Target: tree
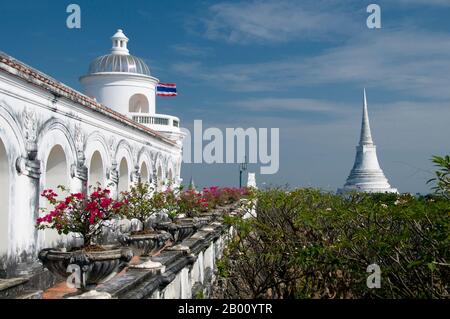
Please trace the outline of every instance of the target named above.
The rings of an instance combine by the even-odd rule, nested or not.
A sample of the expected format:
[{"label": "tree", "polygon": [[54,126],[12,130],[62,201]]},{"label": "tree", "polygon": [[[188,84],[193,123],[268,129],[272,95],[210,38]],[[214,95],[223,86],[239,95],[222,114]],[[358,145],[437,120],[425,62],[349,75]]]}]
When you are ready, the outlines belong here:
[{"label": "tree", "polygon": [[432,160],[435,165],[439,169],[435,173],[436,177],[429,180],[428,183],[433,182],[436,184],[433,188],[437,194],[442,195],[448,199],[450,199],[450,156],[448,155],[443,157],[437,156],[433,156]]}]

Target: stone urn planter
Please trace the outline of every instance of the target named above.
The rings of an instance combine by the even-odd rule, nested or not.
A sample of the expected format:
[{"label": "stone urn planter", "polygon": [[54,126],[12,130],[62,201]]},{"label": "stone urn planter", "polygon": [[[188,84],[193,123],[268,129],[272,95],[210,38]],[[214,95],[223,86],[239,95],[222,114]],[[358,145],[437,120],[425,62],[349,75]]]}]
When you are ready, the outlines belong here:
[{"label": "stone urn planter", "polygon": [[169,232],[165,231],[161,231],[159,232],[154,232],[145,234],[125,234],[119,237],[118,240],[122,245],[129,247],[133,250],[133,254],[136,256],[150,256],[154,254],[163,248],[169,240],[172,240],[172,236]]},{"label": "stone urn planter", "polygon": [[176,242],[180,242],[187,238],[188,238],[193,235],[196,231],[197,230],[197,226],[192,222],[193,223],[183,223],[177,224],[175,223],[176,228],[177,226],[178,232]]},{"label": "stone urn planter", "polygon": [[79,286],[75,285],[75,287],[84,290],[92,288],[96,285],[105,281],[113,276],[126,266],[133,256],[132,250],[128,247],[110,246],[100,246],[103,250],[88,251],[84,250],[66,251],[59,249],[44,249],[40,251],[38,257],[46,268],[48,268],[51,272],[64,278],[68,278],[74,271],[75,275],[79,275],[79,280],[75,279]]},{"label": "stone urn planter", "polygon": [[49,248],[41,250],[38,255],[44,266],[53,273],[67,279],[68,287],[85,290],[110,278],[124,267],[133,256],[131,248],[123,248],[117,245],[98,245],[98,241],[105,227],[113,218],[121,213],[127,203],[123,201],[119,201],[111,198],[109,189],[98,186],[93,188],[91,194],[77,193],[70,193],[65,187],[59,186],[60,191],[67,193],[66,197],[60,197],[53,189],[44,189],[41,196],[46,198],[51,208],[43,209],[46,214],[36,219],[36,228],[40,230],[53,229],[57,231],[59,235],[72,233],[84,243],[82,248],[66,249]]},{"label": "stone urn planter", "polygon": [[213,216],[211,215],[203,215],[203,214],[198,217],[195,217],[194,220],[198,229],[199,229],[207,225],[213,220]]},{"label": "stone urn planter", "polygon": [[225,208],[224,206],[220,206],[206,212],[201,212],[198,217],[199,218],[209,218],[209,223],[212,222],[219,221],[223,220],[223,216],[228,212],[228,208]]},{"label": "stone urn planter", "polygon": [[177,219],[173,222],[165,222],[155,225],[155,229],[163,230],[168,232],[172,235],[175,242],[180,242],[189,237],[193,235],[198,228],[196,222],[191,218],[185,218],[181,219]]},{"label": "stone urn planter", "polygon": [[205,217],[210,218],[210,222],[212,222],[216,220],[222,216],[222,212],[220,210],[216,209],[208,212],[203,212],[199,214],[199,217]]},{"label": "stone urn planter", "polygon": [[234,211],[239,206],[238,204],[240,203],[227,203],[227,204],[219,208],[221,209],[223,213],[230,213]]}]

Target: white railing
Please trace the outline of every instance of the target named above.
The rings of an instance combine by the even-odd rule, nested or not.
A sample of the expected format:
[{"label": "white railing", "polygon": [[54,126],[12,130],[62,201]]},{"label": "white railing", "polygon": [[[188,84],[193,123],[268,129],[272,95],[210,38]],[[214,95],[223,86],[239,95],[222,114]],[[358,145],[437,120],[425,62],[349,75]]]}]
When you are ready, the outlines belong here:
[{"label": "white railing", "polygon": [[180,122],[179,118],[174,116],[162,114],[147,115],[144,113],[129,113],[132,119],[138,123],[159,131],[178,132],[180,127]]}]

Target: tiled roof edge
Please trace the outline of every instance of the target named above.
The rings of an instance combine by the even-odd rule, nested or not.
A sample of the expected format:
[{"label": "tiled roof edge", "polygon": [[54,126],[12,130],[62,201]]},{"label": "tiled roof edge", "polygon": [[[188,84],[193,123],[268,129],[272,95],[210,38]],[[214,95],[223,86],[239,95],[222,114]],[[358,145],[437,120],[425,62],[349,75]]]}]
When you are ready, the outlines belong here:
[{"label": "tiled roof edge", "polygon": [[[109,108],[99,103],[93,99],[77,91],[62,83],[14,58],[0,51],[0,68],[8,73],[20,78],[28,82],[41,87],[49,91],[53,94],[64,97],[74,102],[90,109],[98,112],[150,135],[164,142],[173,146],[177,143],[165,137],[153,130],[130,119],[124,115]],[[11,69],[17,71],[12,73]]]}]

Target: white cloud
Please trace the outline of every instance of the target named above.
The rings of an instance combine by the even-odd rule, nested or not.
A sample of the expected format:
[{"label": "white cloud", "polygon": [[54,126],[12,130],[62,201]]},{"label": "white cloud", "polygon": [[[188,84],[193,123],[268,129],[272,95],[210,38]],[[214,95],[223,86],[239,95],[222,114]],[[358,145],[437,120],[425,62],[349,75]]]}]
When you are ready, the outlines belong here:
[{"label": "white cloud", "polygon": [[[367,15],[366,7],[370,2],[365,3],[358,0],[348,0],[344,1],[334,0],[304,0],[300,1],[290,0],[253,0],[251,1],[223,2],[209,6],[207,13],[207,17],[200,20],[203,27],[203,35],[210,39],[223,40],[232,43],[248,44],[255,43],[278,43],[298,39],[305,39],[314,41],[323,40],[335,41],[338,36],[349,36],[364,29]],[[385,1],[381,0],[380,4],[383,8],[393,5],[400,5],[403,11],[404,7],[415,6],[443,7],[450,6],[450,0],[393,0]]]},{"label": "white cloud", "polygon": [[448,0],[396,0],[403,4],[408,5],[412,5],[416,4],[420,5],[437,6],[450,6],[450,1]]},{"label": "white cloud", "polygon": [[374,87],[406,93],[417,97],[450,98],[450,35],[412,30],[408,32],[400,31],[383,32],[354,38],[342,46],[331,48],[319,55],[306,58],[285,58],[264,63],[246,64],[232,64],[213,67],[206,66],[199,62],[174,64],[174,70],[188,76],[231,91],[240,92],[261,92],[276,91],[281,89],[328,84],[347,84]]},{"label": "white cloud", "polygon": [[[232,114],[223,117],[219,120],[204,123],[210,127],[257,127],[280,127],[280,172],[275,176],[261,176],[257,183],[272,181],[279,184],[287,183],[293,186],[304,186],[311,185],[335,190],[343,185],[353,164],[356,146],[359,140],[362,106],[359,98],[358,101],[352,104],[346,115],[328,123],[314,123],[294,117],[283,117],[282,111],[277,117],[261,115],[257,113],[240,115],[238,122]],[[380,164],[392,185],[403,192],[430,192],[430,187],[425,182],[432,177],[434,168],[430,159],[433,154],[446,154],[449,150],[448,136],[450,135],[450,127],[447,122],[450,117],[450,108],[447,103],[440,102],[430,103],[407,100],[381,104],[372,103],[369,98],[369,110],[372,132],[377,147]],[[332,105],[333,101],[319,101]]]},{"label": "white cloud", "polygon": [[211,39],[221,39],[235,43],[266,42],[283,42],[294,38],[319,40],[324,38],[333,39],[336,35],[347,34],[355,25],[348,12],[341,10],[335,1],[307,0],[302,2],[290,0],[273,0],[256,1],[224,2],[210,6],[208,12],[209,17],[203,20],[205,30],[204,35]]},{"label": "white cloud", "polygon": [[211,54],[212,50],[210,47],[205,47],[195,46],[191,44],[177,44],[172,46],[172,49],[182,55],[192,57],[203,57],[207,56]]},{"label": "white cloud", "polygon": [[251,111],[295,111],[318,112],[337,112],[340,108],[337,104],[332,102],[313,99],[297,98],[250,98],[252,99],[234,101],[227,104]]},{"label": "white cloud", "polygon": [[[405,10],[404,16],[389,24],[386,18],[383,30],[355,32],[349,15],[336,5],[330,10],[323,9],[323,2],[319,1],[319,9],[305,5],[305,1],[294,3],[290,10],[282,5],[275,11],[276,1],[244,3],[221,4],[209,12],[207,34],[210,39],[220,39],[236,43],[276,43],[297,40],[331,37],[343,34],[348,38],[334,43],[314,56],[296,55],[277,57],[258,63],[234,63],[212,66],[199,61],[177,64],[173,66],[176,71],[195,79],[192,83],[203,87],[213,86],[221,90],[242,93],[232,95],[236,101],[226,102],[227,106],[235,106],[243,111],[237,118],[235,111],[224,111],[224,101],[211,102],[214,116],[209,118],[208,126],[227,127],[280,127],[281,169],[277,175],[257,182],[281,181],[294,186],[308,184],[335,189],[343,184],[352,166],[360,129],[361,113],[361,98],[357,96],[354,103],[345,103],[322,99],[330,86],[337,85],[346,89],[368,87],[370,115],[373,133],[381,165],[392,185],[403,191],[430,191],[430,186],[425,184],[432,174],[433,169],[430,157],[434,154],[445,154],[449,152],[450,84],[450,34],[421,30],[407,19],[409,5],[447,6],[450,1],[401,0],[385,1],[396,10]],[[315,23],[328,14],[338,15],[340,21],[344,21],[342,29],[335,31],[331,24],[322,25]],[[365,5],[359,0],[344,1],[348,11],[356,12],[366,21]],[[305,27],[297,18],[304,12],[312,13],[311,25]],[[295,94],[297,87],[303,91],[311,87],[310,99]],[[311,112],[305,116],[292,116],[292,111]]]},{"label": "white cloud", "polygon": [[388,88],[418,90],[421,95],[435,94],[437,92],[429,92],[430,89],[435,88],[443,89],[442,84],[447,88],[450,83],[450,36],[442,34],[418,32],[391,32],[374,36],[354,39],[349,45],[333,49],[326,53],[311,59],[305,66],[305,70],[310,78],[317,83],[339,81],[350,82],[369,81],[378,86]]}]

